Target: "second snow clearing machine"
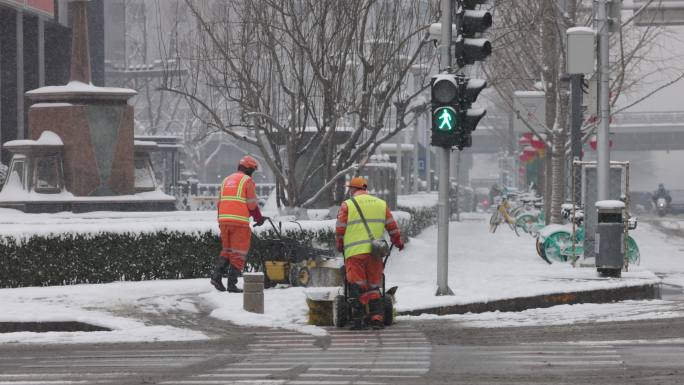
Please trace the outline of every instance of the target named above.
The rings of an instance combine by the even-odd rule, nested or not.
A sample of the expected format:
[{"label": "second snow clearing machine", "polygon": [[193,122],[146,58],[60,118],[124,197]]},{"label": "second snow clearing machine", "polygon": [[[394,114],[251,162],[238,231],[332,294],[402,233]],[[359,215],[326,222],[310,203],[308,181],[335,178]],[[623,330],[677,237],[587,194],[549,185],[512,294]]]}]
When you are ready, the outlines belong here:
[{"label": "second snow clearing machine", "polygon": [[[248,258],[251,269],[264,272],[264,287],[268,288],[280,284],[288,284],[292,286],[299,286],[306,287],[312,284],[312,277],[311,270],[320,267],[329,260],[335,258],[332,251],[314,247],[310,240],[300,239],[284,235],[282,229],[282,221],[277,228],[270,218],[266,218],[271,225],[275,238],[270,238],[254,236],[257,246]],[[301,227],[299,222],[291,221]]]}]

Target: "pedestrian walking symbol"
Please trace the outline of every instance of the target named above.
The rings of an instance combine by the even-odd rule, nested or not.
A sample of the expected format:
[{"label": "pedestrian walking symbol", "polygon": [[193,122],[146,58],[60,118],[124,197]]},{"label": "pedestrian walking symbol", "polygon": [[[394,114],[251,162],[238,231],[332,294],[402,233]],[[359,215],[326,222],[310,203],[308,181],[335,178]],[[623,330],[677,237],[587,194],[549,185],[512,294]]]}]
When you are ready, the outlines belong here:
[{"label": "pedestrian walking symbol", "polygon": [[434,112],[433,119],[433,129],[440,131],[450,132],[455,130],[457,124],[456,119],[456,113],[454,109],[450,107],[441,107]]},{"label": "pedestrian walking symbol", "polygon": [[445,108],[442,112],[441,116],[439,118],[440,120],[439,129],[444,131],[445,127],[447,131],[452,129],[452,121],[453,117],[452,116]]}]

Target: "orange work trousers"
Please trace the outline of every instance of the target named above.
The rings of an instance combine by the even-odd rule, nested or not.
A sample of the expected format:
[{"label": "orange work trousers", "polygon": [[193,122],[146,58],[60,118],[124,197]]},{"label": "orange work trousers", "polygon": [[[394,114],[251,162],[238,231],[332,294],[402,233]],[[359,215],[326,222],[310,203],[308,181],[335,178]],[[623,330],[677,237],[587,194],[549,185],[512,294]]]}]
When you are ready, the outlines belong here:
[{"label": "orange work trousers", "polygon": [[359,300],[365,306],[370,300],[381,298],[380,292],[380,288],[382,284],[382,276],[384,268],[382,259],[372,257],[370,254],[361,254],[350,257],[345,260],[345,269],[347,282],[358,285],[361,290],[361,294]]},{"label": "orange work trousers", "polygon": [[251,239],[251,231],[248,225],[238,225],[226,222],[224,223],[219,223],[222,248],[220,255],[222,257],[229,261],[230,265],[242,272],[245,264],[245,259],[250,247]]}]

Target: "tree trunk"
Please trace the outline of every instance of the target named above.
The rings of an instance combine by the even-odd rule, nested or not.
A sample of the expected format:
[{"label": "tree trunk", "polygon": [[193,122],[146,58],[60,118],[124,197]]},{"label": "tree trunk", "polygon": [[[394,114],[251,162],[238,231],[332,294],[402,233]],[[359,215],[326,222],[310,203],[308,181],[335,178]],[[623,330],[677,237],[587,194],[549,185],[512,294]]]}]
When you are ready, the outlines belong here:
[{"label": "tree trunk", "polygon": [[[556,13],[554,9],[554,5],[549,1],[544,1],[542,7],[542,59],[543,63],[542,78],[545,94],[545,123],[547,127],[554,127],[556,120],[557,96],[558,74],[558,57]],[[547,224],[551,216],[553,170],[553,143],[555,143],[554,132],[552,131],[549,135],[546,141],[547,145],[545,160],[545,167],[546,171],[545,180],[544,198],[545,206],[545,218],[547,218]]]},{"label": "tree trunk", "polygon": [[[558,112],[554,126],[553,133],[552,176],[551,209],[551,223],[559,224],[562,222],[561,211],[561,206],[565,199],[565,169],[566,165],[565,154],[565,146],[567,138],[567,128],[569,125],[569,97],[568,82],[563,82],[560,88],[559,93],[560,100],[558,106]],[[568,17],[574,22],[576,16],[576,1],[568,1],[567,10]],[[559,74],[563,72],[561,68],[557,68]]]}]

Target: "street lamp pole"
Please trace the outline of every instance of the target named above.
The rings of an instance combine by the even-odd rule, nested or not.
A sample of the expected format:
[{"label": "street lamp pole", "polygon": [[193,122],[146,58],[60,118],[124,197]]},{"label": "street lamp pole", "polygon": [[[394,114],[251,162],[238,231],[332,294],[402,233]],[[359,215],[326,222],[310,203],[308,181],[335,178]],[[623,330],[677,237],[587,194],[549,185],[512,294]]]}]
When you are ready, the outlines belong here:
[{"label": "street lamp pole", "polygon": [[597,4],[596,16],[597,29],[599,36],[599,61],[598,65],[599,75],[599,123],[597,139],[597,196],[598,200],[604,200],[609,199],[609,180],[610,160],[609,137],[610,103],[609,105],[609,43],[608,6],[609,0],[598,0]]}]

